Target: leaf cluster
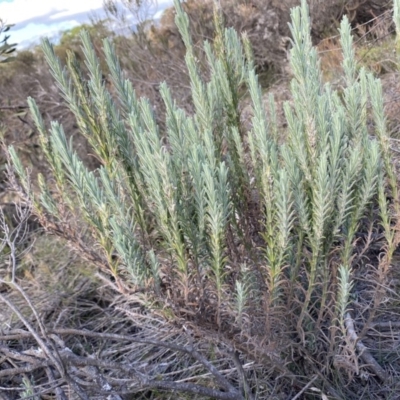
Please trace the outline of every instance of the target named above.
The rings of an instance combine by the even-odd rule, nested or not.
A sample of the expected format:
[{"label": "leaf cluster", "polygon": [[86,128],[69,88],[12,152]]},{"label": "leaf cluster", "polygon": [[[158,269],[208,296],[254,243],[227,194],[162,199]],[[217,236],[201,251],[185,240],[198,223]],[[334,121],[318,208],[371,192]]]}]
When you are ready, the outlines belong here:
[{"label": "leaf cluster", "polygon": [[15,58],[10,56],[16,49],[16,43],[11,44],[7,43],[10,36],[10,35],[6,33],[15,25],[11,24],[3,24],[0,20],[0,35],[5,34],[1,39],[0,42],[0,63],[4,63],[12,61]]}]

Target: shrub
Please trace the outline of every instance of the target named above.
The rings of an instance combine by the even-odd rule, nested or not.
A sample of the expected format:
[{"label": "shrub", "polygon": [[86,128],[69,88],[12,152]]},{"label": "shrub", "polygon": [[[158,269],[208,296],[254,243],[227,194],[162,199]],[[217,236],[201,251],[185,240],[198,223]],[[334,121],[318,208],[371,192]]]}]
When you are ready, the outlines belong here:
[{"label": "shrub", "polygon": [[[293,102],[285,104],[288,132],[278,132],[272,99],[270,116],[266,114],[247,36],[223,28],[219,11],[215,10],[216,38],[213,44],[203,43],[211,75],[207,82],[201,78],[189,30],[189,21],[180,3],[176,0],[176,23],[186,47],[186,60],[195,112],[190,116],[177,106],[166,83],[161,84],[160,91],[166,110],[166,131],[162,137],[150,101],[136,96],[132,83],[125,80],[111,40],[104,40],[104,52],[117,98],[112,97],[103,80],[97,57],[87,33],[81,35],[89,80],[84,80],[74,59],[63,69],[48,40],[42,45],[54,78],[82,133],[90,143],[102,167],[90,172],[74,151],[72,141],[67,141],[61,124],[53,122],[48,132],[35,101],[28,101],[53,178],[51,182],[39,176],[37,191],[33,188],[15,150],[10,146],[9,153],[18,182],[11,176],[14,187],[31,204],[42,225],[50,231],[68,240],[71,246],[110,277],[110,284],[123,295],[140,303],[145,313],[161,316],[168,323],[186,327],[216,346],[227,346],[232,355],[237,351],[238,386],[233,388],[214,371],[209,361],[203,361],[216,380],[216,392],[195,392],[194,387],[184,387],[156,377],[139,388],[177,389],[221,398],[268,397],[272,390],[259,388],[240,368],[241,360],[253,362],[275,376],[282,374],[297,387],[303,385],[295,378],[313,371],[321,389],[335,393],[335,375],[343,384],[345,375],[359,373],[356,350],[378,379],[385,380],[385,372],[357,337],[350,311],[356,271],[368,268],[362,257],[371,248],[372,238],[362,248],[357,244],[364,233],[369,239],[374,231],[384,232],[384,252],[376,261],[376,280],[368,283],[373,286],[371,321],[382,297],[394,251],[399,241],[397,218],[399,214],[397,182],[389,151],[380,81],[356,65],[349,21],[344,17],[340,28],[344,88],[340,94],[323,84],[316,50],[311,43],[309,14],[306,1],[292,10],[290,27],[292,34],[291,65],[294,76],[291,86]],[[245,90],[252,100],[252,129],[247,132],[241,124],[238,100]]]}]

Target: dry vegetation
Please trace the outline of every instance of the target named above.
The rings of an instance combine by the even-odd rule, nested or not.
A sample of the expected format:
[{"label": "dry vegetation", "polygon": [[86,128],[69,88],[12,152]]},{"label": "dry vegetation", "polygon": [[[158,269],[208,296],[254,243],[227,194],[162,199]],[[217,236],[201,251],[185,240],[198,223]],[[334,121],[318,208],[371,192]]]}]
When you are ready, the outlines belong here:
[{"label": "dry vegetation", "polygon": [[[39,48],[18,52],[13,63],[0,64],[0,123],[4,142],[2,157],[3,172],[6,170],[7,146],[13,145],[22,161],[8,167],[8,182],[3,174],[1,228],[3,234],[0,266],[0,399],[399,399],[400,257],[398,251],[400,214],[397,193],[400,145],[399,144],[399,54],[393,24],[392,1],[311,1],[311,31],[321,62],[323,82],[329,82],[345,105],[351,121],[346,84],[358,90],[343,78],[343,56],[338,29],[342,15],[348,15],[354,36],[357,71],[363,66],[381,78],[390,138],[384,136],[378,106],[374,103],[374,82],[365,78],[371,86],[368,103],[360,106],[360,126],[365,127],[360,167],[350,176],[351,193],[361,193],[367,176],[362,175],[373,162],[375,136],[383,153],[372,191],[357,221],[342,225],[338,233],[330,237],[328,222],[321,243],[322,252],[303,229],[292,200],[280,203],[274,198],[268,202],[266,187],[284,186],[285,178],[275,174],[266,184],[256,161],[265,162],[261,141],[256,138],[257,124],[262,124],[262,110],[257,108],[257,94],[251,80],[251,55],[243,59],[243,78],[239,78],[241,66],[235,64],[226,74],[239,84],[231,89],[232,103],[226,100],[218,111],[221,120],[213,121],[219,175],[208,181],[205,168],[204,201],[207,203],[203,242],[189,236],[195,228],[183,225],[188,221],[201,221],[196,195],[194,166],[175,162],[172,166],[163,157],[180,149],[182,160],[187,160],[176,139],[174,142],[172,124],[184,123],[185,129],[192,129],[185,112],[205,125],[200,102],[193,101],[193,81],[209,82],[213,77],[203,45],[205,39],[211,41],[218,60],[227,60],[218,17],[239,32],[246,32],[253,48],[254,69],[259,75],[261,103],[270,120],[274,147],[291,140],[291,123],[284,111],[285,101],[296,109],[289,81],[297,77],[289,63],[290,8],[299,1],[221,0],[220,15],[209,0],[184,2],[184,9],[188,14],[198,75],[190,74],[185,59],[187,44],[176,26],[174,9],[167,10],[158,25],[146,20],[128,37],[119,37],[108,31],[102,22],[94,23],[89,33],[103,73],[98,79],[99,86],[111,93],[124,126],[130,126],[129,103],[107,56],[101,38],[111,37],[124,77],[133,83],[138,98],[149,98],[155,119],[141,121],[150,136],[152,123],[157,124],[160,134],[160,146],[151,141],[153,152],[161,151],[154,165],[137,151],[138,160],[119,159],[124,154],[118,141],[115,154],[99,145],[107,140],[108,125],[101,118],[96,101],[85,110],[83,99],[79,100],[85,114],[74,113],[73,101],[61,93],[56,72],[50,73],[48,63],[56,64],[49,51]],[[108,178],[120,198],[106,197],[110,210],[96,209],[96,201],[88,194],[80,195],[72,169],[68,170],[68,146],[64,152],[47,146],[48,129],[54,119],[62,124],[67,138],[73,137],[74,148],[88,170],[80,169],[81,175],[107,186]],[[83,70],[74,87],[79,90],[80,84],[94,98],[95,89],[86,84],[96,73],[85,63],[91,48],[82,49],[79,32],[69,32],[54,50],[72,74],[78,62]],[[167,184],[159,194],[166,205],[172,197],[167,219],[171,225],[162,226],[162,205],[157,205],[157,192],[149,178],[134,172],[125,165],[131,162],[138,170],[152,165],[164,184],[180,173],[177,186],[168,192]],[[223,187],[225,161],[235,173],[226,175],[232,191],[230,211],[213,226],[211,197],[215,188],[217,221],[225,200],[217,186]],[[268,215],[275,202],[295,215],[287,227],[285,254],[279,252],[279,213]],[[128,252],[134,259],[138,248],[148,271],[142,282],[124,257]],[[117,240],[117,231],[135,217],[135,246]],[[125,13],[138,11],[130,1],[121,15],[108,2],[109,19],[122,20]],[[166,81],[177,108],[168,110],[167,92],[159,83]],[[314,255],[319,251],[321,272],[312,277]],[[26,97],[34,97],[39,111],[29,112]],[[59,172],[50,152],[61,156],[64,172]],[[238,126],[238,136],[231,139],[224,126]],[[350,123],[354,136],[347,139],[357,146],[356,134],[364,130]],[[319,192],[312,185],[305,192],[312,202]],[[130,186],[130,173],[139,183],[139,190],[135,193]],[[176,209],[180,233],[170,222]],[[124,165],[115,180],[114,161]],[[168,177],[156,168],[164,161]],[[358,197],[346,213],[363,203]],[[85,125],[82,120],[94,116],[95,123]],[[357,154],[342,157],[348,164]],[[337,190],[338,203],[346,187]],[[345,166],[337,164],[347,180]],[[103,165],[107,179],[97,169]],[[255,155],[249,137],[254,137]],[[31,197],[40,190],[45,196]],[[22,171],[28,166],[29,178]]]}]

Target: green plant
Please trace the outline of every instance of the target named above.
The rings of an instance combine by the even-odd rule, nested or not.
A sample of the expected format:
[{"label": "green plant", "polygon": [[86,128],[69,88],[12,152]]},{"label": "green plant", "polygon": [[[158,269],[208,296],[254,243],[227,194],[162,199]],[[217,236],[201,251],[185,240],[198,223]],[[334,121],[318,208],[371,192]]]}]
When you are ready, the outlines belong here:
[{"label": "green plant", "polygon": [[23,391],[21,394],[22,398],[28,397],[34,399],[32,400],[37,400],[40,398],[37,396],[35,396],[33,385],[27,377],[24,377],[22,380]]},{"label": "green plant", "polygon": [[[15,58],[11,56],[10,56],[16,49],[16,45],[15,43],[11,44],[7,43],[7,42],[10,37],[10,35],[6,34],[0,41],[0,63],[10,62]],[[9,31],[13,25],[7,24],[3,24],[1,20],[0,21],[0,35]]]},{"label": "green plant", "polygon": [[[43,49],[58,87],[75,118],[81,132],[91,144],[102,167],[89,171],[77,155],[59,123],[53,122],[48,133],[34,99],[28,101],[54,181],[38,180],[39,190],[34,190],[14,148],[8,148],[13,169],[19,180],[13,185],[32,206],[43,226],[68,240],[76,250],[111,276],[118,292],[137,297],[149,313],[156,312],[171,321],[182,320],[209,334],[218,334],[221,341],[228,341],[247,358],[282,367],[285,374],[291,374],[282,361],[290,357],[287,341],[300,342],[290,349],[322,364],[330,371],[348,341],[350,295],[354,286],[352,268],[358,267],[360,250],[355,244],[357,234],[369,224],[377,229],[383,225],[388,249],[378,267],[381,273],[377,286],[383,285],[399,237],[394,225],[399,214],[397,184],[390,158],[380,82],[364,69],[357,69],[348,19],[344,17],[340,28],[345,86],[340,96],[329,84],[323,84],[316,50],[311,44],[309,11],[305,1],[291,12],[292,49],[291,54],[293,104],[284,104],[287,123],[286,141],[282,144],[275,115],[267,116],[247,36],[240,37],[233,29],[223,29],[221,15],[215,10],[216,38],[213,45],[206,41],[204,47],[211,77],[205,82],[201,77],[189,30],[189,21],[180,3],[176,0],[176,22],[186,47],[185,61],[189,72],[194,113],[189,116],[176,105],[166,84],[161,84],[160,91],[166,110],[166,129],[163,133],[157,125],[153,109],[147,99],[137,99],[132,83],[125,79],[111,40],[104,40],[104,52],[117,99],[113,99],[104,82],[97,57],[86,32],[81,35],[89,80],[84,79],[74,58],[70,57],[67,69],[63,69],[48,40],[43,43]],[[239,101],[245,86],[252,102],[252,129],[246,132],[241,123]],[[392,195],[395,214],[393,219],[387,203],[387,194]],[[373,133],[368,124],[368,104],[372,105]],[[328,355],[321,361],[319,351],[322,345]],[[291,365],[297,374],[305,373],[299,365]],[[372,213],[376,203],[380,208],[379,215]],[[279,349],[274,354],[268,349],[274,345]]]}]

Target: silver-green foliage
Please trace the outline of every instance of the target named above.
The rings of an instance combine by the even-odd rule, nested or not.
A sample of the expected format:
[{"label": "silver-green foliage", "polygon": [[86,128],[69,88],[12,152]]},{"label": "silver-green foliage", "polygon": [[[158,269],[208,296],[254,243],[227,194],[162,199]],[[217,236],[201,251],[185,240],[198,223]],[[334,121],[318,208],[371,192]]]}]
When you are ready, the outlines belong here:
[{"label": "silver-green foliage", "polygon": [[[273,307],[289,300],[281,294],[292,284],[300,282],[300,268],[306,272],[305,296],[298,323],[300,329],[314,293],[320,293],[322,309],[330,288],[330,253],[340,247],[340,283],[337,294],[339,315],[345,313],[351,287],[351,265],[355,235],[371,201],[383,184],[380,152],[386,142],[380,83],[371,75],[356,65],[349,23],[345,17],[340,30],[343,52],[344,88],[341,94],[322,82],[317,52],[311,43],[309,14],[306,1],[292,11],[292,37],[291,64],[294,75],[291,86],[293,101],[284,106],[288,127],[283,144],[277,126],[273,99],[269,118],[266,113],[261,89],[252,61],[248,40],[231,29],[223,29],[220,17],[216,12],[217,36],[213,45],[205,41],[204,49],[209,65],[209,81],[203,79],[190,36],[189,21],[180,3],[176,0],[176,22],[187,49],[185,58],[190,78],[194,112],[191,116],[178,107],[165,83],[161,84],[160,91],[166,110],[166,131],[161,133],[151,105],[147,99],[138,99],[131,82],[125,79],[111,40],[104,40],[104,53],[117,99],[113,99],[103,80],[96,54],[87,33],[81,34],[89,79],[85,82],[73,57],[69,57],[67,69],[63,68],[48,41],[43,42],[43,49],[57,85],[75,116],[82,134],[88,139],[103,166],[97,171],[88,171],[67,140],[60,124],[54,122],[48,133],[33,98],[29,102],[47,160],[54,175],[57,192],[73,214],[84,219],[96,244],[104,253],[114,276],[130,277],[128,283],[137,288],[153,288],[158,293],[162,267],[168,264],[176,295],[186,300],[193,285],[212,285],[217,296],[218,318],[221,301],[228,301],[236,308],[240,325],[247,302],[254,298],[250,293],[256,293],[257,279],[249,279],[248,275],[259,273],[268,292],[268,304]],[[61,218],[51,189],[41,178],[40,185],[41,193],[34,201],[40,213],[46,213],[56,220]],[[239,103],[245,87],[249,92],[253,108],[252,129],[246,133],[240,120]],[[241,265],[233,260],[234,248],[244,242],[246,264],[251,260],[255,265],[246,267],[246,279],[233,281],[227,277],[240,277]],[[367,106],[372,99],[378,140],[370,136],[367,120]],[[250,239],[251,225],[260,226],[264,242],[261,254]],[[9,152],[23,185],[27,186],[27,178],[13,148]],[[252,217],[249,208],[250,198],[259,198],[259,215]]]}]

